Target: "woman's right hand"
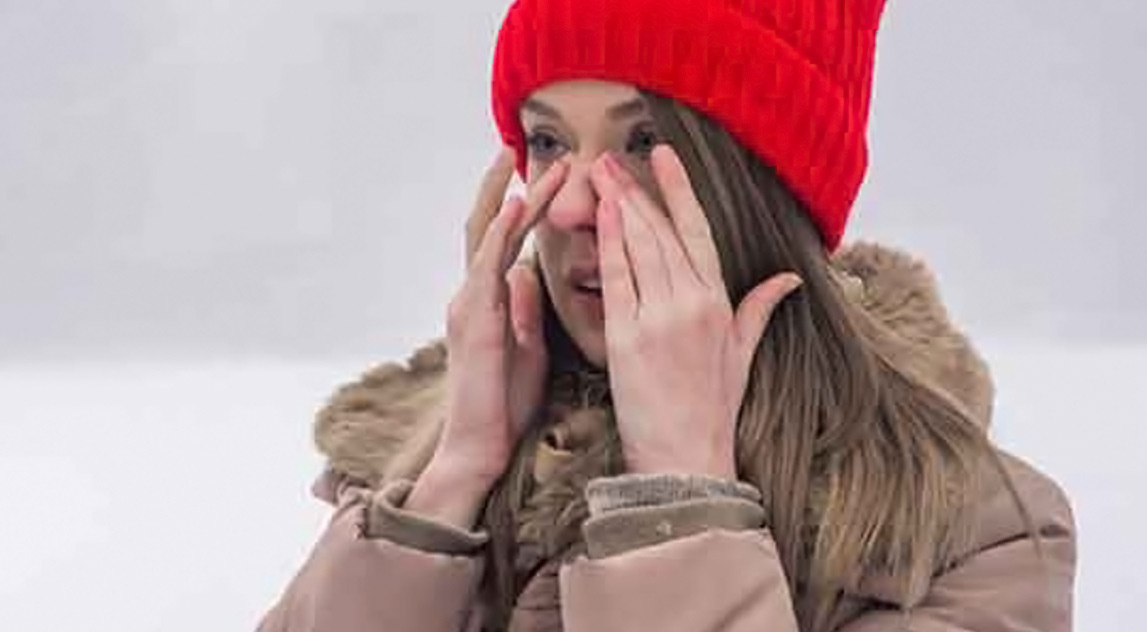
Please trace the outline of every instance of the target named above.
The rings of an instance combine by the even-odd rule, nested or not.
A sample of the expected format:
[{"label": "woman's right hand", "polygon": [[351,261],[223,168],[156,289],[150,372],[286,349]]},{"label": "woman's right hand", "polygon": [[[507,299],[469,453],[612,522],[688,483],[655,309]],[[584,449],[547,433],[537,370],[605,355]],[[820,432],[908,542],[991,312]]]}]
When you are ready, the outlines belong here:
[{"label": "woman's right hand", "polygon": [[531,266],[517,261],[525,239],[565,180],[567,166],[556,162],[527,192],[525,200],[515,195],[503,201],[514,167],[514,152],[505,148],[486,175],[467,226],[467,272],[465,281],[449,305],[447,320],[447,418],[433,457],[406,501],[406,509],[432,516],[468,529],[492,486],[508,465],[517,443],[541,402],[548,361],[542,326],[542,283]]}]

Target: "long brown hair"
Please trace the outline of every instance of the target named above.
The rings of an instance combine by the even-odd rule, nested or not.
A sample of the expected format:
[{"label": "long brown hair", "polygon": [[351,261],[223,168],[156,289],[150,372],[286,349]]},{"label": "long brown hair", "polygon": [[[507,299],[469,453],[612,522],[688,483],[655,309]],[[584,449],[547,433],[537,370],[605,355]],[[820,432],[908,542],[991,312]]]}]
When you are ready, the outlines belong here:
[{"label": "long brown hair", "polygon": [[[829,255],[805,209],[772,169],[706,116],[667,97],[645,94],[661,138],[678,151],[713,230],[731,303],[737,306],[750,289],[780,271],[795,270],[805,284],[776,309],[756,356],[739,418],[736,458],[739,478],[762,489],[769,528],[775,540],[803,631],[828,631],[843,593],[869,574],[885,575],[903,589],[927,581],[968,536],[968,512],[985,472],[1003,475],[1020,511],[1026,514],[983,428],[969,418],[969,412],[905,359],[911,355],[902,340],[850,303],[831,271]],[[608,392],[591,402],[577,401],[588,384],[600,384],[604,377],[585,364],[562,331],[550,307],[546,331],[555,350],[548,407],[533,431],[521,443],[517,457],[488,501],[483,521],[493,537],[486,588],[496,630],[503,628],[524,581],[547,560],[570,557],[582,551],[580,528],[588,513],[581,493],[589,478],[621,472],[623,460],[610,419]],[[571,412],[599,415],[610,430],[546,482],[533,477],[533,457],[549,423]]]}]

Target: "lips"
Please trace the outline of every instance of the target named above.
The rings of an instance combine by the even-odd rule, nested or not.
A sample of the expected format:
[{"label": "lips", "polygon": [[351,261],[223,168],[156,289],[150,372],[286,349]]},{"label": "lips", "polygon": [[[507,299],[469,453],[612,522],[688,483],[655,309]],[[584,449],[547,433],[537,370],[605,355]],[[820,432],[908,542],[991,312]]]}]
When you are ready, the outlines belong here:
[{"label": "lips", "polygon": [[571,291],[570,296],[575,304],[584,316],[597,326],[603,322],[605,309],[601,283],[600,271],[594,261],[594,264],[573,268],[567,277]]},{"label": "lips", "polygon": [[600,279],[574,285],[578,291],[590,293],[599,294],[601,293]]},{"label": "lips", "polygon": [[601,296],[601,282],[599,270],[596,268],[587,268],[574,269],[569,276],[571,285],[576,290],[581,293],[590,294],[597,296]]}]

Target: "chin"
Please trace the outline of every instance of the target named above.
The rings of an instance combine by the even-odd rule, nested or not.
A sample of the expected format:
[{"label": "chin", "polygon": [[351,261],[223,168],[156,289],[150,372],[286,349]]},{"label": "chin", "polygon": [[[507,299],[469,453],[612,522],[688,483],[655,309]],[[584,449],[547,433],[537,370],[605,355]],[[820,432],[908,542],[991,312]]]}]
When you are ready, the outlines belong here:
[{"label": "chin", "polygon": [[596,367],[605,369],[607,360],[607,350],[603,331],[583,331],[571,333],[571,337],[582,354],[588,362]]},{"label": "chin", "polygon": [[585,295],[563,287],[554,287],[550,282],[543,266],[543,277],[547,279],[548,311],[548,318],[555,320],[563,332],[565,338],[589,364],[601,369],[605,368],[607,360],[607,350],[604,326],[604,309],[600,302],[587,301]]},{"label": "chin", "polygon": [[604,329],[600,321],[586,317],[576,309],[570,309],[572,305],[560,305],[556,311],[557,320],[568,340],[584,358],[588,362],[592,365],[599,368],[605,368],[607,359],[607,350]]}]

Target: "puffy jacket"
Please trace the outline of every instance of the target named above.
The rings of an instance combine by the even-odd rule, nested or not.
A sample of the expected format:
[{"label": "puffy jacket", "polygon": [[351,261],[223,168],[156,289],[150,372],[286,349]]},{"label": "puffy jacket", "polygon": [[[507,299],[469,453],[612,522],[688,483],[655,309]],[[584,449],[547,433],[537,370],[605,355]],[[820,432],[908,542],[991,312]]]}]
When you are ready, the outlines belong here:
[{"label": "puffy jacket", "polygon": [[[339,390],[319,417],[315,437],[330,461],[312,491],[336,507],[330,523],[307,561],[259,625],[260,632],[475,632],[481,629],[484,609],[477,596],[483,572],[486,533],[462,531],[403,511],[403,501],[432,447],[441,399],[446,354],[440,342],[417,353],[407,365],[385,364]],[[649,494],[652,487],[673,489],[660,503],[631,507],[598,503],[582,529],[587,553],[570,563],[550,562],[534,575],[519,597],[509,625],[510,632],[657,630],[661,632],[799,632],[788,584],[760,506],[742,491],[706,492],[704,482],[624,476],[593,481],[591,494]],[[834,627],[839,632],[1068,632],[1071,628],[1076,549],[1073,516],[1064,492],[1049,478],[1013,455],[1000,454],[1041,538],[1041,555],[1003,482],[980,489],[976,524],[970,544],[924,584],[905,587],[879,576],[867,576],[847,592]],[[951,326],[927,269],[907,256],[872,244],[842,249],[833,262],[856,302],[914,345],[913,361],[986,425],[990,416],[992,387],[986,366],[965,338]],[[551,449],[537,458],[539,469],[567,456]]]}]

